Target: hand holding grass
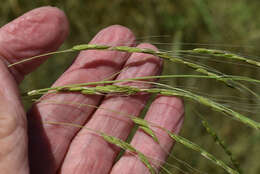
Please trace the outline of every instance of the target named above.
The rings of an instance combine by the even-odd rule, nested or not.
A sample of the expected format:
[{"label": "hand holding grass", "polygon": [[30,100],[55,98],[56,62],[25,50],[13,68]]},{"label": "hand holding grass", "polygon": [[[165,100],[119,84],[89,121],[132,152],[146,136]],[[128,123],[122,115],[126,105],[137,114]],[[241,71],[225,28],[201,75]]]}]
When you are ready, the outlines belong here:
[{"label": "hand holding grass", "polygon": [[[54,7],[44,7],[29,12],[0,29],[0,56],[3,61],[0,62],[0,77],[1,81],[0,96],[0,152],[1,156],[0,169],[4,173],[19,173],[23,174],[30,173],[44,173],[53,174],[58,172],[63,173],[146,173],[150,170],[137,158],[127,153],[115,164],[113,163],[120,149],[110,144],[101,137],[86,129],[81,129],[74,127],[51,124],[45,122],[64,122],[82,126],[125,140],[130,132],[133,123],[126,115],[139,115],[149,96],[145,94],[136,96],[109,96],[103,97],[94,95],[88,96],[74,92],[66,93],[48,94],[42,97],[41,101],[34,105],[28,114],[27,119],[20,100],[17,85],[22,80],[23,76],[34,70],[45,58],[38,59],[17,65],[8,70],[6,64],[15,62],[25,57],[29,57],[56,50],[66,38],[68,31],[68,24],[65,15]],[[161,68],[161,62],[157,57],[145,54],[137,53],[130,54],[125,52],[88,50],[82,51],[68,70],[55,82],[53,86],[58,86],[104,80],[111,77],[116,73],[122,70],[116,79],[121,79],[157,75]],[[169,130],[179,131],[183,118],[183,109],[182,102],[174,97],[161,96],[155,99],[147,113],[146,120]],[[158,131],[156,134],[160,142],[160,146],[149,136],[140,130],[135,135],[131,144],[139,151],[150,157],[163,161],[168,153],[163,150],[169,151],[173,141],[169,137],[161,136],[162,132]],[[94,44],[134,46],[135,37],[129,29],[119,26],[111,26],[99,32],[90,43]],[[124,82],[120,82],[119,85],[131,85],[149,88],[147,84]],[[149,44],[141,44],[136,47],[157,49]]]}]

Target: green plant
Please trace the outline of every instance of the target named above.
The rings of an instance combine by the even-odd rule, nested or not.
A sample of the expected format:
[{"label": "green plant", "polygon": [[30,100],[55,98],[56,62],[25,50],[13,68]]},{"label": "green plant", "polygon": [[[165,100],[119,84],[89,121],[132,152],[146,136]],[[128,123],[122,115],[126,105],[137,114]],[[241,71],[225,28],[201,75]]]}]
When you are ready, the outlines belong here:
[{"label": "green plant", "polygon": [[[216,58],[233,59],[236,61],[241,61],[259,68],[260,64],[257,60],[254,60],[231,53],[220,50],[215,50],[203,48],[199,48],[190,50],[182,50],[177,52],[181,56],[177,56],[164,51],[157,51],[132,47],[120,46],[115,47],[104,45],[94,45],[84,44],[82,45],[78,45],[66,50],[49,53],[29,58],[19,62],[9,65],[9,67],[48,55],[92,49],[99,50],[122,51],[132,53],[143,53],[155,55],[168,61],[185,65],[191,68],[196,72],[204,75],[189,74],[183,75],[172,75],[150,76],[119,80],[107,80],[96,82],[68,85],[34,90],[24,93],[23,96],[37,96],[48,93],[69,92],[78,92],[87,95],[120,95],[124,96],[137,95],[140,93],[145,93],[169,96],[180,96],[207,106],[219,112],[229,116],[241,122],[245,125],[254,128],[258,132],[260,128],[260,123],[236,111],[205,96],[186,90],[165,84],[156,82],[150,82],[145,80],[157,78],[159,79],[168,78],[189,78],[214,79],[219,82],[224,84],[226,88],[230,88],[242,93],[248,93],[258,101],[259,99],[259,94],[240,82],[247,82],[253,84],[258,84],[260,81],[249,77],[241,76],[226,75],[225,73],[218,71],[206,66],[195,63],[190,60],[185,59],[184,55],[204,55],[211,56]],[[127,116],[141,129],[150,136],[152,137],[155,142],[160,143],[153,129],[155,127],[161,129],[172,138],[172,139],[188,148],[200,153],[204,157],[216,165],[221,167],[227,172],[233,174],[242,173],[240,167],[231,152],[203,117],[202,122],[208,133],[214,138],[215,142],[223,148],[225,153],[230,157],[233,168],[198,145],[182,137],[172,133],[168,130],[164,128],[149,122],[143,119],[132,116]],[[117,138],[103,133],[96,130],[90,130],[102,137],[108,142],[116,145],[123,149],[128,151],[141,160],[148,168],[151,173],[156,173],[154,161],[137,150],[128,143]],[[152,84],[154,87],[150,89],[144,88],[138,88],[134,86],[129,86],[111,85],[112,83],[123,82],[139,82]],[[80,126],[62,122],[54,122],[50,121],[45,124],[57,124],[65,126]],[[161,169],[168,173],[172,173],[166,168],[161,165]],[[117,111],[113,111],[117,114],[125,115]],[[89,85],[98,85],[94,87],[90,87]],[[47,100],[46,102],[56,102]],[[90,108],[94,106],[86,106]]]}]

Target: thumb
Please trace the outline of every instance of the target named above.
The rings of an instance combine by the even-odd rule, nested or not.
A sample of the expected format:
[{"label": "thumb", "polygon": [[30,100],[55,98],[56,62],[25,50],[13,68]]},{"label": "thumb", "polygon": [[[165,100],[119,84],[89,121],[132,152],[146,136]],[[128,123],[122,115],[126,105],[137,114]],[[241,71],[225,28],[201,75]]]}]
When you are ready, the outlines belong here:
[{"label": "thumb", "polygon": [[0,63],[0,169],[1,173],[16,174],[14,173],[25,174],[29,174],[28,160],[27,153],[27,133],[26,116],[19,98],[19,92],[17,87],[16,82],[6,66],[1,60]]}]

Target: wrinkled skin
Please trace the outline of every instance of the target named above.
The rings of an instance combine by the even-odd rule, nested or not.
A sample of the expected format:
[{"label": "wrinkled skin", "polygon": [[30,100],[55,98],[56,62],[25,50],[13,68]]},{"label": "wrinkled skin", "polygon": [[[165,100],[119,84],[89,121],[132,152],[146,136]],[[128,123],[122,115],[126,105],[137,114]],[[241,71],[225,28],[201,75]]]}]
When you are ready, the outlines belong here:
[{"label": "wrinkled skin", "polygon": [[[15,62],[24,58],[56,50],[63,42],[68,34],[68,22],[63,12],[56,8],[50,7],[42,7],[29,12],[0,28],[0,139],[0,173],[17,174],[26,174],[30,173],[45,174],[61,173],[65,174],[78,173],[103,174],[110,173],[114,174],[129,173],[141,174],[150,172],[143,163],[130,153],[126,153],[120,160],[113,163],[120,149],[114,145],[109,144],[96,134],[87,130],[74,127],[49,124],[43,123],[47,121],[67,122],[88,127],[125,140],[134,124],[124,115],[138,115],[144,107],[149,96],[144,94],[136,96],[88,96],[77,93],[61,93],[42,96],[42,101],[34,105],[27,115],[26,114],[21,103],[17,86],[21,82],[25,75],[36,69],[47,57],[20,64],[12,68],[7,68],[7,64]],[[141,76],[158,75],[161,70],[162,63],[160,59],[151,55],[136,53],[131,55],[127,53],[111,51],[92,51],[81,51],[71,66],[52,86],[103,80],[124,69],[115,79],[131,78]],[[178,133],[183,120],[183,105],[181,100],[175,97],[160,96],[155,99],[146,115],[145,119],[156,124]],[[160,146],[149,136],[139,129],[130,144],[146,155],[162,162],[166,157],[173,144],[171,139],[158,129],[154,129],[160,142]],[[122,26],[114,25],[101,30],[89,43],[96,44],[135,46],[135,37],[130,30]],[[136,47],[156,49],[153,45],[144,42]],[[132,85],[150,87],[146,84],[134,83],[127,82],[119,85]],[[100,108],[87,107],[87,105],[97,106]],[[158,167],[159,162],[154,166]]]}]

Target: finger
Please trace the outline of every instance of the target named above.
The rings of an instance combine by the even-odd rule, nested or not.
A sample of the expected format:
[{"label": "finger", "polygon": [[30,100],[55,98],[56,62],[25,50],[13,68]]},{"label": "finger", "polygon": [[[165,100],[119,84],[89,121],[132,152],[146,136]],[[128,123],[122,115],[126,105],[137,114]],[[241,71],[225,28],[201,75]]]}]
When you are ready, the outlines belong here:
[{"label": "finger", "polygon": [[[62,161],[72,139],[78,130],[78,128],[67,127],[44,124],[41,122],[48,121],[72,123],[80,125],[84,124],[94,110],[94,108],[88,108],[83,105],[98,105],[101,98],[100,96],[87,96],[75,93],[65,93],[61,94],[48,95],[43,97],[41,102],[36,104],[31,111],[29,124],[30,144],[30,157],[32,173],[54,173],[58,168]],[[71,67],[55,82],[54,86],[58,86],[68,84],[82,83],[83,82],[99,81],[104,79],[119,71],[129,56],[129,54],[127,53],[112,51],[104,51],[91,50],[87,51],[82,51],[77,58]],[[124,27],[116,25],[104,29],[97,34],[91,42],[91,44],[123,45],[130,46],[134,44],[135,37],[130,30]]]},{"label": "finger", "polygon": [[[56,50],[64,41],[68,33],[68,23],[66,17],[62,11],[56,8],[52,7],[41,7],[28,12],[11,22],[1,28],[0,29],[0,58],[4,60],[8,64],[16,62],[22,59],[49,52]],[[11,69],[15,79],[19,82],[24,78],[22,77],[32,71],[46,59],[46,57],[40,59],[34,60],[27,63],[20,64],[15,66]]]},{"label": "finger", "polygon": [[[109,172],[112,166],[114,160],[119,151],[119,149],[107,143],[99,136],[95,135],[84,129],[82,129],[73,140],[70,147],[63,164],[61,168],[61,173],[78,173],[105,174]],[[148,98],[148,95],[141,95],[139,96],[134,96],[124,97],[116,96],[106,97],[101,104],[90,120],[85,126],[88,128],[106,133],[106,134],[114,136],[125,140],[130,132],[133,125],[131,121],[126,115],[138,115],[143,108]],[[126,70],[122,72],[117,79],[133,78],[136,77],[154,75],[159,73],[161,66],[160,58],[146,54],[134,53],[128,60],[125,66]],[[142,44],[137,47],[144,48],[156,49],[155,47],[149,44]],[[121,84],[122,85],[140,85],[139,83],[133,84]]]},{"label": "finger", "polygon": [[27,132],[26,117],[21,102],[20,104],[19,92],[15,80],[9,72],[5,64],[0,60],[0,81],[3,83],[0,83],[0,169],[1,173],[15,174],[18,170],[22,174],[29,174],[28,158],[27,153]]},{"label": "finger", "polygon": [[[175,133],[179,133],[183,120],[183,115],[184,111],[182,101],[175,97],[171,97],[161,96],[156,98],[150,107],[146,115],[145,119],[149,122],[162,127]],[[155,142],[153,138],[139,129],[133,138],[131,143],[136,149],[144,154],[148,157],[155,160],[150,160],[155,169],[158,169],[165,159],[171,148],[173,144],[172,139],[162,130],[158,128],[152,128],[160,143]],[[133,155],[127,152],[114,166],[110,174],[120,174],[118,173],[131,174],[133,173],[138,174],[146,174],[150,173],[148,168],[142,163],[138,157]]]}]

